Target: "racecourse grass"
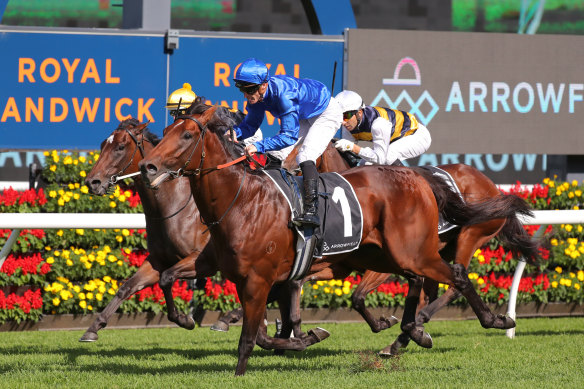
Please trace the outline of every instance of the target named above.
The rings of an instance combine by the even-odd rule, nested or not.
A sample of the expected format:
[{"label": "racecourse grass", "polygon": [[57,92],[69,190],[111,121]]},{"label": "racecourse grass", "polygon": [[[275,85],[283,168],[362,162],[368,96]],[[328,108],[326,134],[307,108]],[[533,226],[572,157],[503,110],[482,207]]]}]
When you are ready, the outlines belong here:
[{"label": "racecourse grass", "polygon": [[584,318],[518,319],[517,338],[511,340],[500,330],[484,330],[476,320],[429,322],[426,327],[434,338],[433,349],[423,349],[413,344],[398,358],[382,360],[375,355],[377,351],[391,342],[399,332],[397,326],[374,335],[365,323],[323,324],[331,333],[331,337],[303,352],[287,352],[285,356],[274,356],[271,352],[255,348],[249,361],[246,377],[233,377],[238,355],[236,349],[241,327],[234,327],[227,333],[214,332],[205,327],[189,331],[177,328],[121,330],[106,329],[100,332],[100,339],[95,343],[78,343],[83,331],[0,332],[0,388],[38,387],[129,388],[267,388],[282,389],[305,388],[496,388],[528,388],[548,386],[576,388],[584,386]]}]

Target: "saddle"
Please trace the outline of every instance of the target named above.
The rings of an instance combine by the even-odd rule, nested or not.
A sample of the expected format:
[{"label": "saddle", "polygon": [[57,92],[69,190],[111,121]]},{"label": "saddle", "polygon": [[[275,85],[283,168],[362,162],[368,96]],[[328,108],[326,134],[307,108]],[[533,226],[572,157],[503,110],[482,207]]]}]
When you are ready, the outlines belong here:
[{"label": "saddle", "polygon": [[361,207],[351,185],[343,177],[336,173],[321,173],[319,179],[319,217],[322,224],[317,228],[298,226],[291,221],[303,212],[303,204],[301,190],[303,186],[303,177],[293,175],[283,168],[274,170],[264,170],[285,197],[291,210],[291,219],[288,226],[294,229],[298,235],[295,262],[289,279],[301,279],[311,266],[313,258],[352,251],[358,248],[361,240],[363,219]]}]

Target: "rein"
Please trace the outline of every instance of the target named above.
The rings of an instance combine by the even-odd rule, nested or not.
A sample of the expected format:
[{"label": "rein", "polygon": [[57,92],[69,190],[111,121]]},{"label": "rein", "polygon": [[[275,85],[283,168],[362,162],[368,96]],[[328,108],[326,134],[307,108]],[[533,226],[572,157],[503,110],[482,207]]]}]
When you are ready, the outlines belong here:
[{"label": "rein", "polygon": [[[175,117],[175,119],[185,119],[194,121],[198,125],[201,130],[201,134],[197,140],[188,158],[183,166],[175,171],[167,171],[167,173],[175,179],[181,176],[196,176],[204,173],[208,173],[235,165],[247,159],[245,155],[227,163],[208,168],[202,168],[205,156],[204,148],[201,153],[201,160],[197,169],[193,170],[186,170],[200,142],[203,149],[204,139],[205,135],[208,129],[206,125],[204,125],[197,119],[193,117],[185,115]],[[208,227],[203,233],[207,232],[211,226],[218,225],[225,217],[233,207],[241,192],[245,180],[247,169],[248,168],[244,167],[244,173],[237,192],[231,203],[224,213],[218,220],[211,222],[205,222],[200,213],[199,215],[201,223]]]}]

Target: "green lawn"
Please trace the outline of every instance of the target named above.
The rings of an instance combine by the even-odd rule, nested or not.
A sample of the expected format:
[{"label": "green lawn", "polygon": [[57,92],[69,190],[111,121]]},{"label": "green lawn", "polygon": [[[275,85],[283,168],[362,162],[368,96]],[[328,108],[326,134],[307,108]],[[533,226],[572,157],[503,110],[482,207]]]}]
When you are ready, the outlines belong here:
[{"label": "green lawn", "polygon": [[240,327],[233,327],[229,333],[212,332],[207,328],[198,328],[190,332],[180,329],[103,330],[97,343],[78,343],[82,331],[10,332],[0,333],[0,387],[15,387],[160,388],[184,387],[199,388],[335,388],[374,388],[383,387],[432,388],[436,387],[493,388],[497,387],[532,388],[537,386],[582,387],[584,380],[584,318],[558,318],[554,319],[519,319],[516,339],[505,338],[504,331],[482,329],[477,321],[440,321],[428,324],[427,329],[433,336],[435,348],[428,350],[412,345],[399,359],[379,360],[374,353],[391,342],[398,332],[396,327],[374,335],[364,323],[320,325],[331,332],[330,338],[301,353],[288,353],[281,358],[256,347],[250,359],[246,376],[235,378],[234,371],[237,361],[236,350]]}]

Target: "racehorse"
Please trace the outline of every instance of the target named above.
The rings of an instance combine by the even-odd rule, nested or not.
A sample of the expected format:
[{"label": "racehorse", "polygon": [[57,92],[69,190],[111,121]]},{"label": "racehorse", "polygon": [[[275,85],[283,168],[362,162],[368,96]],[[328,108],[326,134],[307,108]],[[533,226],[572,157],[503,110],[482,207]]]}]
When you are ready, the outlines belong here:
[{"label": "racehorse", "polygon": [[[207,245],[198,258],[215,257],[222,273],[235,284],[245,314],[238,349],[239,355],[235,375],[243,375],[256,340],[259,326],[263,320],[268,293],[274,283],[286,281],[291,271],[295,254],[295,237],[291,229],[287,228],[292,216],[284,198],[263,172],[254,173],[244,164],[232,164],[236,156],[213,114],[216,107],[200,106],[200,110],[190,115],[178,116],[173,124],[166,128],[164,138],[139,165],[145,182],[155,189],[169,178],[185,175],[189,177],[193,196],[203,219],[209,227],[212,244]],[[509,216],[509,202],[517,199],[500,196],[480,203],[466,204],[442,181],[421,170],[386,166],[371,166],[352,169],[341,174],[352,186],[361,204],[363,212],[363,230],[359,250],[332,256],[324,256],[313,263],[310,272],[316,272],[342,261],[346,266],[359,270],[369,269],[382,273],[394,273],[406,276],[419,275],[458,288],[468,301],[484,328],[514,328],[515,322],[510,318],[493,314],[480,298],[469,280],[464,265],[446,263],[439,254],[438,224],[439,212],[443,213],[447,221],[464,226]],[[417,332],[413,318],[411,322],[401,326],[415,340],[425,336]],[[408,299],[418,300],[421,286],[409,288]],[[229,168],[218,169],[229,164]]]},{"label": "racehorse", "polygon": [[[538,243],[532,239],[522,226],[515,213],[505,219],[498,219],[475,225],[460,227],[440,235],[441,244],[440,255],[447,261],[461,264],[467,268],[475,251],[496,236],[501,240],[502,244],[516,256],[521,256],[531,261],[537,260],[538,254]],[[478,202],[501,195],[495,184],[476,168],[463,164],[451,164],[437,166],[452,176],[465,202]],[[361,314],[374,333],[390,327],[387,317],[376,319],[365,306],[365,299],[368,293],[393,276],[368,270],[364,274],[360,283],[352,294],[352,307]],[[425,299],[421,297],[415,321],[418,328],[423,328],[423,324],[429,321],[436,312],[460,296],[460,292],[454,288],[449,288],[441,297],[437,299],[438,283],[430,279],[425,279],[424,284]],[[319,172],[341,172],[351,168],[348,162],[331,142],[316,163]],[[399,349],[406,347],[410,339],[408,333],[403,331],[393,343],[379,352],[381,356],[397,355]],[[298,151],[296,147],[281,167],[295,172],[298,168],[294,158]],[[527,204],[517,202],[516,214],[526,213]],[[293,301],[298,301],[300,292],[294,289]],[[296,304],[292,307],[299,310],[299,306]],[[403,314],[413,315],[412,311]],[[430,341],[425,345],[431,345]]]},{"label": "racehorse", "polygon": [[[97,332],[106,326],[108,320],[124,300],[141,289],[159,282],[164,294],[168,311],[168,319],[182,327],[190,330],[195,328],[195,323],[192,317],[178,312],[174,303],[172,292],[173,281],[160,276],[169,268],[195,270],[200,277],[211,276],[217,272],[217,267],[213,257],[203,261],[198,261],[197,257],[209,241],[209,234],[205,232],[206,226],[201,223],[200,215],[192,196],[188,179],[183,177],[165,183],[158,191],[153,191],[145,185],[139,175],[133,180],[142,202],[146,219],[147,242],[149,254],[136,273],[121,286],[112,300],[83,335],[79,341],[89,342],[98,340]],[[121,122],[119,126],[101,145],[100,157],[86,178],[86,183],[92,194],[103,195],[123,176],[138,172],[138,164],[153,148],[161,140],[147,129],[147,123],[140,124],[137,119],[128,119]],[[320,329],[311,330],[308,335],[301,333],[297,336],[303,341],[292,344],[267,337],[266,329],[262,327],[258,343],[262,347],[270,349],[284,347],[295,350],[301,350],[329,336]],[[289,318],[285,315],[292,310],[287,305],[288,299],[280,303],[283,308],[283,320],[295,322],[294,318]],[[179,271],[179,277],[189,278]]]}]

